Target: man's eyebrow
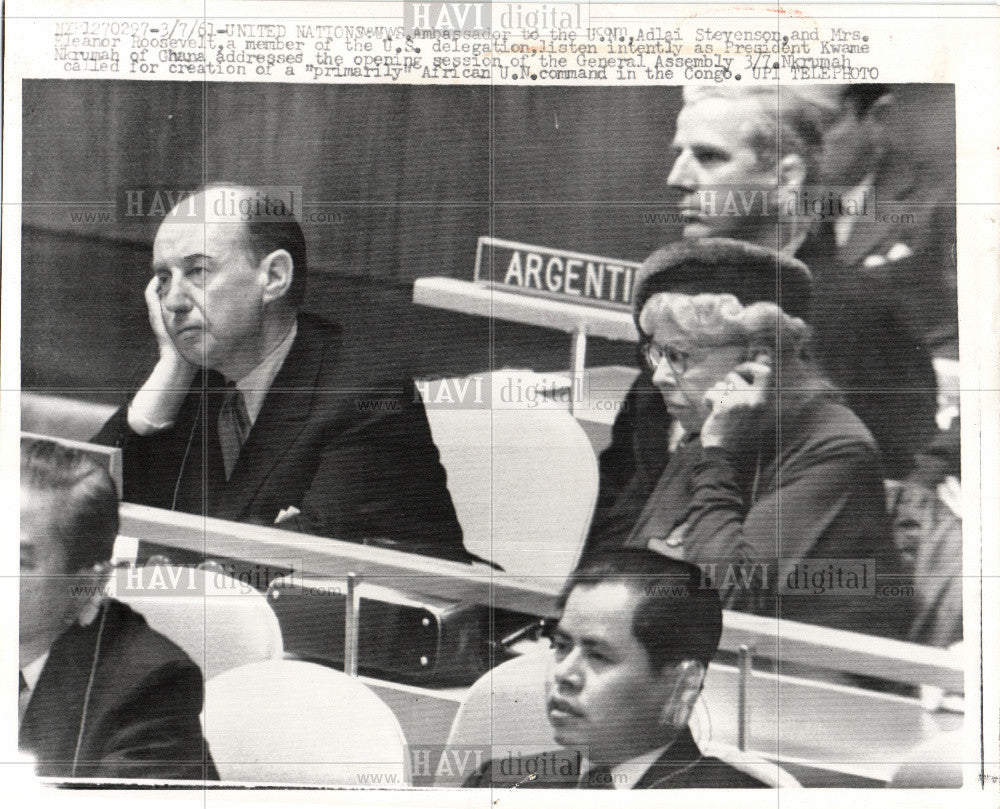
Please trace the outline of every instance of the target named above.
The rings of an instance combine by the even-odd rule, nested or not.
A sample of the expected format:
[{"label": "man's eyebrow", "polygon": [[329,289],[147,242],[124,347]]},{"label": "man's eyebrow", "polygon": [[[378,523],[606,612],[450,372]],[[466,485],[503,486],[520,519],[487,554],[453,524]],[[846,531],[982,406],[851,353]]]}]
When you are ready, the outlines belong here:
[{"label": "man's eyebrow", "polygon": [[552,638],[564,638],[573,641],[575,644],[591,650],[596,649],[610,651],[615,647],[605,638],[592,636],[585,634],[578,636],[574,636],[556,627],[552,633]]},{"label": "man's eyebrow", "polygon": [[[200,253],[196,253],[185,256],[178,262],[183,266],[190,266],[197,263],[212,259],[212,256]],[[169,265],[163,261],[159,263],[153,263],[152,268],[154,272],[156,272],[167,267]]]},{"label": "man's eyebrow", "polygon": [[588,636],[584,636],[578,639],[578,643],[583,646],[592,649],[604,649],[609,650],[613,648],[611,644],[606,640],[602,638],[597,638]]}]

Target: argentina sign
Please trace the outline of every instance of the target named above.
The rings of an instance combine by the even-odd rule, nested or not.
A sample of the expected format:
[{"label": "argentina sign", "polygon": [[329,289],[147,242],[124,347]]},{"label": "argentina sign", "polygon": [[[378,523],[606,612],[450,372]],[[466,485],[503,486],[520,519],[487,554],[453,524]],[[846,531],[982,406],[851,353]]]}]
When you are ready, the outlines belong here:
[{"label": "argentina sign", "polygon": [[538,246],[489,237],[480,237],[478,241],[474,280],[514,292],[630,311],[632,306],[634,282],[640,263],[631,261]]}]

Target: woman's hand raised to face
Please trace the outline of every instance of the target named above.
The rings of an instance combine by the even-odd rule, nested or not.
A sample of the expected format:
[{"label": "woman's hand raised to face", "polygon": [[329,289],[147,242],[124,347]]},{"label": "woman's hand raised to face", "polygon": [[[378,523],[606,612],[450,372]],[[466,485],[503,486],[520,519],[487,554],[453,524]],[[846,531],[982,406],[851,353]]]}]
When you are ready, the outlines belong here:
[{"label": "woman's hand raised to face", "polygon": [[742,363],[706,392],[704,401],[711,411],[701,429],[700,440],[703,447],[720,447],[726,449],[736,449],[747,437],[758,429],[760,416],[769,408],[774,393],[773,382],[774,373],[768,356],[760,355],[755,360]]}]

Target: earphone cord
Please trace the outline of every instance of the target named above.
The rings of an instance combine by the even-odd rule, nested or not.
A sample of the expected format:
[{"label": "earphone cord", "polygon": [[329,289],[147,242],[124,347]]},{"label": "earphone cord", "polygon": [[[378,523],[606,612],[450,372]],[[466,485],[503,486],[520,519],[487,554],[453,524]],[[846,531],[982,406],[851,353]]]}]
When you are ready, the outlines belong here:
[{"label": "earphone cord", "polygon": [[758,447],[755,471],[750,500],[750,506],[752,507],[756,501],[758,488],[760,480],[762,463],[762,448]]},{"label": "earphone cord", "polygon": [[201,415],[203,403],[203,397],[200,397],[189,437],[187,442],[182,460],[175,484],[170,510],[176,510],[176,504],[179,492],[180,485],[185,469],[186,463]]},{"label": "earphone cord", "polygon": [[97,668],[101,643],[107,615],[107,609],[105,604],[101,609],[101,618],[96,639],[94,652],[86,689],[71,771],[71,777],[76,777],[77,767],[83,740],[88,709]]}]

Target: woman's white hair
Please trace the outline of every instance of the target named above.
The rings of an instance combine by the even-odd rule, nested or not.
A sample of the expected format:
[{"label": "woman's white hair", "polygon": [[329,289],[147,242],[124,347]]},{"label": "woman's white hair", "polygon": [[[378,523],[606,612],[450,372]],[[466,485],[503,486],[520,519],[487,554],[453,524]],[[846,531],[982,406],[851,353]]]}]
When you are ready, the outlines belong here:
[{"label": "woman's white hair", "polygon": [[644,333],[651,334],[665,326],[680,333],[684,339],[694,345],[710,347],[729,345],[766,346],[783,356],[800,355],[809,335],[809,329],[803,320],[789,315],[773,302],[757,302],[744,306],[733,294],[719,293],[703,293],[694,295],[666,292],[654,294],[646,303],[639,317],[639,325]]}]

